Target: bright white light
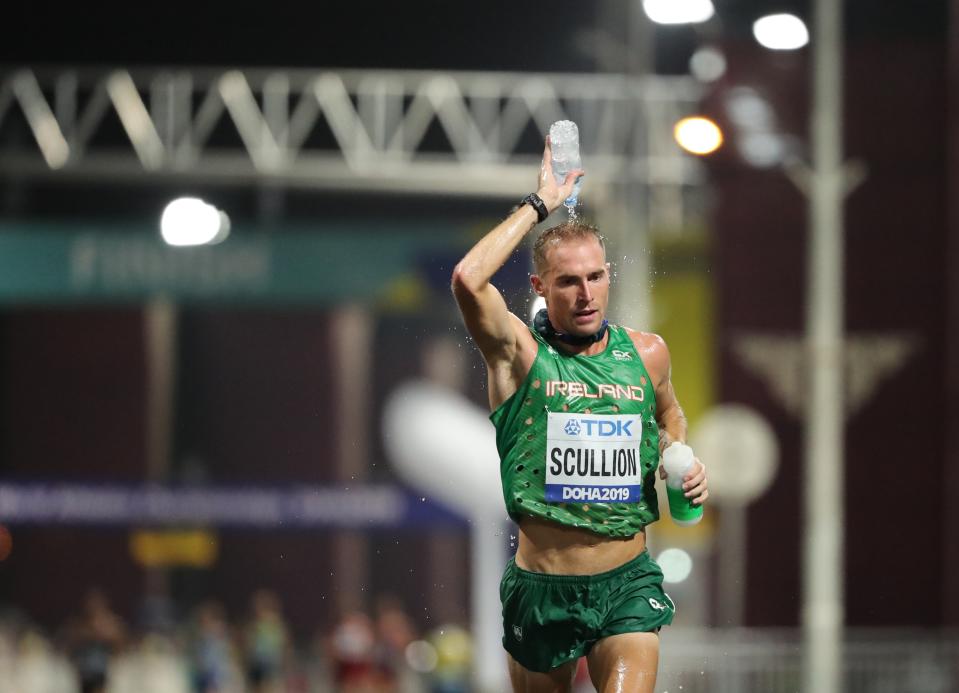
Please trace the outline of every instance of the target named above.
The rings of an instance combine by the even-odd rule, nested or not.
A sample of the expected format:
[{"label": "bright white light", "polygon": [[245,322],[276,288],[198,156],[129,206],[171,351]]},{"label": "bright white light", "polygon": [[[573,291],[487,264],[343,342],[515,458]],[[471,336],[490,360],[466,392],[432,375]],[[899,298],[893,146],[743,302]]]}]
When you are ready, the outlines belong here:
[{"label": "bright white light", "polygon": [[712,153],[722,145],[723,137],[721,130],[714,122],[704,117],[687,117],[678,121],[674,127],[674,137],[676,141],[682,148],[691,153],[701,155]]},{"label": "bright white light", "polygon": [[712,82],[722,77],[726,70],[726,61],[724,56],[718,49],[711,47],[704,47],[697,50],[690,58],[690,70],[694,77],[703,82]]},{"label": "bright white light", "polygon": [[661,552],[656,559],[663,573],[664,582],[673,583],[681,583],[689,577],[692,569],[692,559],[686,551],[676,548],[670,548]]},{"label": "bright white light", "polygon": [[191,246],[217,243],[225,239],[229,232],[229,219],[222,211],[198,198],[179,198],[169,203],[162,214],[160,225],[162,237],[167,244],[175,246]]},{"label": "bright white light", "polygon": [[431,672],[436,668],[438,661],[438,655],[436,649],[428,642],[422,640],[418,640],[410,643],[405,650],[405,657],[408,665],[415,671],[421,673],[427,673]]},{"label": "bright white light", "polygon": [[809,40],[809,33],[803,21],[794,15],[788,14],[775,14],[765,16],[755,21],[753,25],[753,34],[757,41],[764,47],[775,50],[793,50],[805,46]]},{"label": "bright white light", "polygon": [[714,8],[711,0],[643,0],[643,8],[648,17],[654,22],[661,24],[675,24],[698,23],[706,21],[714,15]]},{"label": "bright white light", "polygon": [[530,319],[532,320],[540,310],[546,308],[546,303],[544,297],[537,296],[535,300],[532,303],[530,309]]}]

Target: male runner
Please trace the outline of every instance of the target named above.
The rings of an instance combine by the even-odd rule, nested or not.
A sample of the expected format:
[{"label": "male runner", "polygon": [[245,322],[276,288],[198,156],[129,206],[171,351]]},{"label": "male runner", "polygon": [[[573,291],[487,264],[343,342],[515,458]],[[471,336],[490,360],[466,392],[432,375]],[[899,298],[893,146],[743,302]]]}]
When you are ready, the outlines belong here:
[{"label": "male runner", "polygon": [[[687,423],[671,386],[669,352],[660,336],[605,323],[610,277],[602,236],[592,226],[570,222],[543,232],[534,246],[533,290],[547,301],[531,328],[509,311],[501,294],[490,282],[526,235],[570,194],[579,170],[571,172],[562,185],[557,185],[550,170],[550,147],[547,139],[537,192],[474,246],[453,270],[452,288],[466,325],[487,363],[491,419],[495,425],[507,511],[519,526],[519,544],[501,582],[505,640],[513,689],[518,693],[569,691],[579,656],[586,655],[591,678],[598,691],[653,691],[658,663],[658,629],[672,620],[674,605],[662,589],[662,572],[646,552],[644,527],[659,518],[654,475],[662,447],[674,440],[685,441]],[[708,496],[704,467],[698,461],[684,480],[685,496],[699,506]]]}]

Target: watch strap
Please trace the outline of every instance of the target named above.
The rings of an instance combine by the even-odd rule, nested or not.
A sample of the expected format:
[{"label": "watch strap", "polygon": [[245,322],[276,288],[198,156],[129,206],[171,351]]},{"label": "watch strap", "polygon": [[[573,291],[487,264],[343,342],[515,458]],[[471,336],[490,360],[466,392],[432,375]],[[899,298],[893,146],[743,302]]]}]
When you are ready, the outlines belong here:
[{"label": "watch strap", "polygon": [[537,212],[538,222],[544,221],[549,215],[549,211],[540,196],[534,192],[523,198],[521,204],[529,204]]}]

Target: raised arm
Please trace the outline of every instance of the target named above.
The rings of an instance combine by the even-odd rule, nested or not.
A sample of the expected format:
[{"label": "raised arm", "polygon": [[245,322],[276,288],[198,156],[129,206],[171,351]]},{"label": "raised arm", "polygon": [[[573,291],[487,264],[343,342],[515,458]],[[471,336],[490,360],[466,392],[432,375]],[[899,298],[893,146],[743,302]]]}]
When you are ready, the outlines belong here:
[{"label": "raised arm", "polygon": [[[519,355],[518,340],[526,330],[524,323],[510,313],[501,294],[491,283],[492,277],[507,261],[523,239],[538,224],[538,213],[531,204],[523,204],[472,247],[454,269],[452,277],[452,289],[468,330],[478,346],[491,370],[491,381],[494,369],[499,369],[504,365],[514,365]],[[571,171],[561,187],[555,183],[550,166],[550,147],[547,139],[540,171],[536,193],[543,202],[548,212],[552,212],[570,195],[577,176],[582,175],[582,170]]]}]

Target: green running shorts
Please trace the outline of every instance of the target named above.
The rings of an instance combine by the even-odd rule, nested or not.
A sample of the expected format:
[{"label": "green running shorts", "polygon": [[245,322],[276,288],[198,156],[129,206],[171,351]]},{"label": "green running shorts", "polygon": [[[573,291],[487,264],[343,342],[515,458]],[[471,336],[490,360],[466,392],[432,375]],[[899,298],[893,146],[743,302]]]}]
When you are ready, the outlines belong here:
[{"label": "green running shorts", "polygon": [[599,640],[613,635],[635,632],[653,632],[672,622],[676,606],[662,588],[663,575],[661,570],[645,549],[638,557],[610,571],[593,575],[554,575],[530,572],[517,567],[512,558],[507,565],[500,586],[504,625],[503,646],[519,664],[531,671],[546,672],[588,653]]}]

